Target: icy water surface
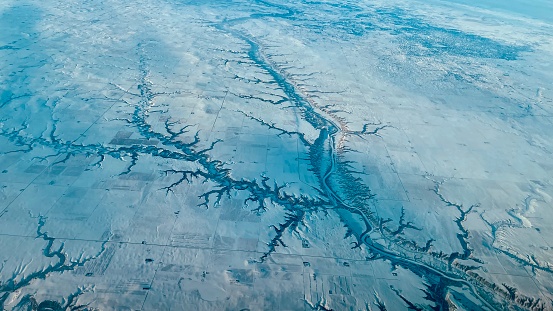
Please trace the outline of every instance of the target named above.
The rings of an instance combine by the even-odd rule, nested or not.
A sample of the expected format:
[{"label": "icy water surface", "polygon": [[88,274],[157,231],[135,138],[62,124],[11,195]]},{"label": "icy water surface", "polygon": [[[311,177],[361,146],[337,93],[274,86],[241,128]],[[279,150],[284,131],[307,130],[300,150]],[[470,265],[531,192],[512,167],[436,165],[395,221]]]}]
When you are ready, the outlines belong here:
[{"label": "icy water surface", "polygon": [[0,305],[3,310],[553,310],[553,199],[553,97],[553,25],[543,12],[552,9],[546,1],[522,8],[487,1],[474,6],[468,1],[160,1],[0,1]]}]

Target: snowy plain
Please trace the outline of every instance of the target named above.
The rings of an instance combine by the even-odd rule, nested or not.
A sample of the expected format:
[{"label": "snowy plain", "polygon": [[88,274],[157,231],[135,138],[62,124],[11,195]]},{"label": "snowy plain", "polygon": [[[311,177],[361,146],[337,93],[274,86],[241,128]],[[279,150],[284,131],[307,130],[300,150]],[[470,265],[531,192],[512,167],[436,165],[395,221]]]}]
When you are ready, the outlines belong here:
[{"label": "snowy plain", "polygon": [[539,15],[528,14],[528,9],[496,9],[490,0],[475,6],[467,1],[249,1],[111,0],[69,1],[0,0],[0,307],[7,310],[553,310],[553,94],[553,25],[545,13],[552,5],[538,1]]}]

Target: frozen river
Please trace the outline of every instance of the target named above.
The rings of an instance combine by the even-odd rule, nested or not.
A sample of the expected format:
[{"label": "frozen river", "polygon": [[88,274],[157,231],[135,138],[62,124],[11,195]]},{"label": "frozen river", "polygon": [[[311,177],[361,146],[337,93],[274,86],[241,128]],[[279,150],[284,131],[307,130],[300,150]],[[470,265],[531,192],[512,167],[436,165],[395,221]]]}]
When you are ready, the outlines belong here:
[{"label": "frozen river", "polygon": [[552,7],[544,1],[521,7],[482,1],[477,7],[465,1],[209,1],[27,1],[0,1],[0,307],[7,310],[553,310],[553,137],[553,23],[546,13]]}]

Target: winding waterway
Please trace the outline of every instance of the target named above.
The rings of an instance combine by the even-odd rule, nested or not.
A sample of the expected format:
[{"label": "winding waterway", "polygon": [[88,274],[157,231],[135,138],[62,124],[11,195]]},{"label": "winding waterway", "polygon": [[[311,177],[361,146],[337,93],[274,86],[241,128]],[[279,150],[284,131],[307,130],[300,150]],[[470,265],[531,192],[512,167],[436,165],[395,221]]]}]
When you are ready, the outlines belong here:
[{"label": "winding waterway", "polygon": [[[233,27],[249,20],[268,18],[292,19],[296,13],[289,8],[264,1],[256,1],[269,8],[274,9],[284,10],[284,13],[256,13],[246,17],[227,20],[215,25],[217,29],[226,32],[247,43],[249,47],[248,56],[254,63],[268,73],[285,93],[289,99],[302,113],[301,117],[319,131],[319,138],[312,144],[302,140],[310,150],[319,152],[311,156],[311,163],[318,175],[321,188],[333,207],[357,214],[363,218],[366,229],[362,232],[357,232],[358,240],[367,246],[371,253],[376,254],[383,259],[389,260],[392,264],[401,266],[411,271],[421,277],[432,275],[440,279],[433,294],[434,302],[442,309],[447,309],[444,294],[447,286],[462,287],[463,284],[468,287],[473,295],[485,306],[491,310],[497,310],[488,300],[482,297],[475,285],[469,280],[458,276],[465,274],[457,268],[457,276],[450,272],[446,271],[441,271],[436,268],[389,250],[379,243],[374,243],[369,235],[376,226],[365,208],[359,209],[347,204],[334,189],[330,180],[333,175],[339,174],[336,169],[338,158],[336,152],[336,136],[341,134],[341,129],[337,122],[333,120],[331,116],[320,111],[301,94],[297,89],[262,53],[260,44],[247,34]],[[416,255],[428,256],[417,251]],[[402,246],[403,251],[410,251]],[[394,242],[387,239],[388,244]],[[380,233],[382,237],[387,238],[384,234]],[[351,228],[351,224],[345,223]]]},{"label": "winding waterway", "polygon": [[[300,140],[309,151],[310,164],[317,178],[324,198],[318,201],[281,192],[282,186],[268,184],[269,177],[265,177],[259,182],[233,178],[224,162],[211,158],[209,153],[218,142],[213,142],[209,148],[199,149],[199,135],[195,135],[189,143],[176,138],[185,132],[185,128],[176,130],[170,122],[165,123],[165,132],[156,132],[153,126],[147,122],[154,98],[164,93],[153,93],[151,84],[147,78],[148,71],[145,59],[140,59],[138,94],[132,94],[138,103],[132,103],[134,111],[128,123],[136,128],[142,137],[159,142],[161,146],[135,144],[127,146],[107,146],[100,143],[88,145],[61,140],[56,134],[57,120],[52,119],[52,129],[47,136],[33,137],[25,134],[24,129],[2,129],[0,134],[23,148],[16,152],[31,152],[36,145],[45,146],[58,152],[51,157],[61,157],[60,163],[77,154],[93,155],[99,157],[97,164],[101,164],[107,155],[116,158],[131,157],[130,165],[122,174],[128,174],[137,163],[139,155],[149,155],[155,157],[197,163],[200,169],[188,170],[169,169],[166,174],[180,174],[181,178],[164,188],[168,192],[182,183],[196,177],[212,181],[218,186],[199,196],[205,201],[202,205],[209,206],[214,195],[216,204],[233,190],[249,192],[250,196],[246,201],[258,202],[260,211],[264,209],[263,202],[267,199],[283,207],[288,212],[285,224],[273,227],[277,234],[269,246],[269,250],[261,257],[261,261],[268,257],[282,241],[284,231],[304,215],[319,208],[331,208],[342,214],[355,214],[360,216],[362,223],[350,217],[342,217],[345,225],[349,227],[357,238],[359,244],[364,244],[374,258],[386,260],[393,266],[401,266],[429,282],[428,291],[432,293],[426,299],[435,303],[438,309],[447,309],[446,295],[448,287],[467,287],[482,305],[493,311],[502,307],[491,302],[493,295],[490,289],[463,270],[452,265],[447,259],[435,257],[427,251],[422,251],[402,245],[395,238],[388,235],[378,225],[379,220],[371,213],[368,203],[352,204],[354,198],[340,189],[337,181],[349,181],[348,172],[341,169],[346,166],[340,156],[337,141],[342,135],[347,135],[339,121],[321,109],[296,87],[293,80],[284,74],[263,52],[263,45],[240,27],[243,22],[264,19],[285,19],[292,20],[301,13],[285,6],[260,0],[255,2],[271,12],[250,14],[249,16],[224,20],[211,26],[240,40],[248,46],[247,56],[257,66],[270,75],[292,104],[298,108],[300,117],[318,131],[318,138],[311,143],[299,133],[282,131],[291,135],[299,135]],[[31,274],[20,287],[53,272],[72,270],[87,261],[68,264],[61,250],[57,251],[51,250],[54,239],[41,231],[45,223],[41,217],[37,234],[47,242],[44,252],[45,257],[59,257],[60,263],[40,273]],[[0,307],[17,288],[13,285],[0,287]],[[373,240],[373,233],[385,241],[385,245]],[[463,234],[469,234],[462,227],[460,217],[458,225]],[[471,254],[466,252],[468,245],[463,245],[467,257]],[[460,211],[462,215],[469,213]]]}]

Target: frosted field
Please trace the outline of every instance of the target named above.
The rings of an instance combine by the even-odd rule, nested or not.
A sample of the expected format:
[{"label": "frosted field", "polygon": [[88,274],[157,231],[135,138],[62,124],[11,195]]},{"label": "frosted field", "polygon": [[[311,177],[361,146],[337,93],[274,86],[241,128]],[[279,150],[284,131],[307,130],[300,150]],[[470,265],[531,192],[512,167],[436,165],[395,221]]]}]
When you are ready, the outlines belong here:
[{"label": "frosted field", "polygon": [[262,1],[92,0],[88,1],[0,0],[0,307],[7,310],[553,310],[553,20],[553,7],[546,2],[502,4],[496,11],[492,0],[471,7],[470,1]]}]

